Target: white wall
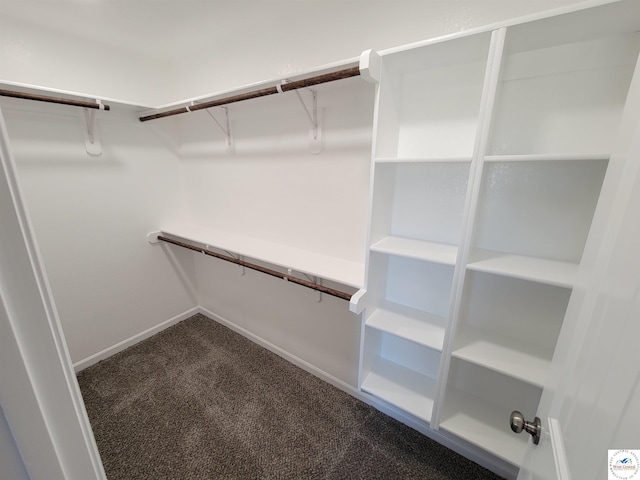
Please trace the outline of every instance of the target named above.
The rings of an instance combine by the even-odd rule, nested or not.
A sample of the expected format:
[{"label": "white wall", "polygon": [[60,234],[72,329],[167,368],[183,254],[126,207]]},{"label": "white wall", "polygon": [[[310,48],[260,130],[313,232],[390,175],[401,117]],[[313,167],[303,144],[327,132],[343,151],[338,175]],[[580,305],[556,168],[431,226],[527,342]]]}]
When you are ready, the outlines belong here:
[{"label": "white wall", "polygon": [[189,283],[179,269],[190,268],[189,262],[180,262],[148,244],[145,235],[163,223],[184,216],[184,207],[178,160],[150,128],[139,122],[134,113],[123,108],[97,114],[103,152],[101,157],[90,157],[85,151],[83,135],[84,122],[81,109],[8,99],[2,101],[13,151],[18,165],[21,184],[46,266],[73,362],[81,361],[195,307],[196,303]]},{"label": "white wall", "polygon": [[[367,224],[367,209],[373,112],[374,87],[358,77],[321,86],[317,90],[322,132],[322,150],[318,155],[310,152],[310,123],[294,91],[287,93],[228,106],[235,152],[226,153],[224,134],[205,112],[175,117],[181,131],[180,142],[186,200],[192,222],[213,228],[243,234],[326,255],[363,263]],[[307,106],[311,106],[311,93],[303,89],[301,95]],[[220,108],[212,111],[222,121],[224,117]]]},{"label": "white wall", "polygon": [[[38,25],[21,18],[15,18],[1,12],[4,6],[0,5],[0,79],[15,82],[115,99],[141,105],[157,105],[165,101],[169,63],[158,58],[142,55],[129,49],[97,42],[91,37],[83,36],[72,27],[56,30],[47,25]],[[117,25],[113,33],[117,36]]]},{"label": "white wall", "polygon": [[301,286],[246,269],[244,275],[240,266],[209,257],[205,258],[196,253],[200,257],[197,261],[197,278],[201,307],[217,315],[217,319],[229,324],[251,338],[303,366],[305,361],[314,370],[356,388],[360,330],[360,317],[349,312],[347,301],[324,294],[320,297],[319,293]]}]

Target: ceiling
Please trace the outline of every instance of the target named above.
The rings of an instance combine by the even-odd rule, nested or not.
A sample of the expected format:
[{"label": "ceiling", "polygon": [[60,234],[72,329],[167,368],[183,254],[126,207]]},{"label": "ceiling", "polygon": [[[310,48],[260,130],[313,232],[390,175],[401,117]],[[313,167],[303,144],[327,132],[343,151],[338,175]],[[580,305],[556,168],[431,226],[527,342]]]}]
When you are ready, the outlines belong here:
[{"label": "ceiling", "polygon": [[260,0],[0,0],[0,21],[24,21],[39,28],[64,32],[71,36],[163,59],[174,60],[187,51],[207,48],[223,49],[234,43],[258,42],[265,35],[277,35],[282,42],[303,40],[309,42],[309,35],[320,44],[325,36],[347,36],[354,23],[370,25],[370,47],[378,49],[393,47],[401,43],[378,45],[372,44],[388,26],[396,26],[399,31],[405,23],[409,33],[399,40],[403,43],[425,39],[420,34],[421,21],[433,31],[434,19],[438,19],[443,34],[471,28],[493,20],[492,12],[500,11],[502,17],[508,18],[578,2],[582,0]]}]

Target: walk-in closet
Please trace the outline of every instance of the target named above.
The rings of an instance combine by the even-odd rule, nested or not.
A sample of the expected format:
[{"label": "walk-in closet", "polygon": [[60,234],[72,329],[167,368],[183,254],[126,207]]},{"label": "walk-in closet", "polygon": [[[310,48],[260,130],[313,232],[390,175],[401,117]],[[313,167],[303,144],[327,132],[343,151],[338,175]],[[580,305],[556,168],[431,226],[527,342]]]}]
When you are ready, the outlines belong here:
[{"label": "walk-in closet", "polygon": [[[418,456],[438,455],[444,463],[470,462],[466,475],[541,480],[594,479],[616,474],[615,452],[639,452],[639,353],[626,344],[640,332],[634,318],[640,282],[640,251],[634,246],[635,208],[640,189],[640,1],[558,1],[362,2],[173,2],[115,4],[76,1],[26,2],[0,0],[0,196],[1,442],[5,479],[100,480],[119,456],[98,452],[104,434],[93,431],[86,409],[110,417],[144,398],[168,398],[167,415],[148,414],[157,423],[201,419],[181,401],[194,385],[216,384],[215,399],[203,410],[220,424],[250,422],[251,409],[236,411],[232,391],[265,397],[274,416],[288,409],[279,392],[299,393],[300,408],[285,419],[255,415],[242,444],[256,457],[235,471],[219,467],[244,455],[200,454],[187,461],[199,475],[263,475],[275,454],[252,434],[307,419],[319,435],[292,436],[328,463],[278,466],[281,478],[356,478],[377,471],[384,479],[427,471]],[[99,405],[100,397],[130,380],[98,380],[96,367],[116,357],[139,385],[110,414]],[[375,429],[395,441],[374,466],[360,448],[387,450],[373,438]],[[213,443],[218,434],[193,421],[191,437]],[[164,374],[174,392],[150,393],[152,384],[162,387]],[[330,422],[351,428],[352,438],[329,429]],[[176,374],[169,364],[185,359],[194,362]],[[291,369],[292,380],[284,380],[271,368]],[[401,465],[394,462],[412,448],[418,453]],[[189,459],[189,441],[179,440],[180,454]]]}]

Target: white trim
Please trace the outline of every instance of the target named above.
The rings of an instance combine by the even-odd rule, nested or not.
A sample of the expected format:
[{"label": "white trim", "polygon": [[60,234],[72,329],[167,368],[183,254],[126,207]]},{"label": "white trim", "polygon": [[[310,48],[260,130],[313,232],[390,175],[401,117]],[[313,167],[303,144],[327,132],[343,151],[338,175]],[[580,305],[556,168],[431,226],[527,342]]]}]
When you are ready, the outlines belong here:
[{"label": "white trim", "polygon": [[[19,229],[23,245],[18,245],[16,251],[23,248],[30,267],[29,275],[33,280],[35,288],[31,287],[31,301],[35,301],[35,294],[37,289],[38,303],[37,309],[41,328],[35,332],[35,322],[16,330],[18,318],[10,308],[6,309],[8,324],[13,332],[22,361],[48,431],[62,472],[70,478],[78,478],[73,475],[83,474],[84,478],[105,479],[105,473],[71,364],[71,360],[51,289],[34,232],[19,185],[16,163],[11,150],[5,121],[0,108],[0,167],[3,171],[9,196],[12,201],[16,224],[9,227]],[[53,370],[58,368],[64,380],[64,386],[55,390],[51,388],[41,370],[36,373],[47,361]],[[76,461],[72,469],[69,464],[71,441],[79,447],[82,442],[87,449],[83,452],[75,452]],[[71,410],[60,409],[54,414],[50,413],[57,408],[53,403],[70,401]],[[61,432],[64,427],[68,431],[65,438]],[[29,462],[25,461],[27,468],[31,468]],[[25,447],[18,444],[19,449]]]},{"label": "white trim", "polygon": [[568,465],[568,461],[565,448],[561,426],[558,420],[554,418],[548,418],[548,426],[555,465],[558,480],[571,480],[570,470]]},{"label": "white trim", "polygon": [[113,355],[148,338],[161,331],[194,315],[200,311],[200,307],[193,307],[185,312],[162,322],[148,329],[134,335],[116,344],[90,356],[73,364],[74,369],[76,373]]}]

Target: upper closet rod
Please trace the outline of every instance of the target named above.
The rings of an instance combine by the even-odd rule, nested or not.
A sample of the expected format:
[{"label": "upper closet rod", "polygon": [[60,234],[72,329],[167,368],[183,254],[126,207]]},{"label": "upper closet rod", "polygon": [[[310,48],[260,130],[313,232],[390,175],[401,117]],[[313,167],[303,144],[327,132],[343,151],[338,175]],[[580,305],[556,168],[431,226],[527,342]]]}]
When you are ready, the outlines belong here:
[{"label": "upper closet rod", "polygon": [[307,87],[360,75],[360,66],[353,67],[292,82],[279,84],[275,86],[265,88],[233,96],[189,106],[182,107],[172,110],[140,117],[140,121],[146,121],[214,107],[250,99],[284,92]]},{"label": "upper closet rod", "polygon": [[4,96],[23,99],[52,103],[68,105],[93,109],[110,110],[110,106],[103,104],[96,100],[92,102],[90,101],[75,100],[58,97],[39,95],[0,89],[0,96]]}]

